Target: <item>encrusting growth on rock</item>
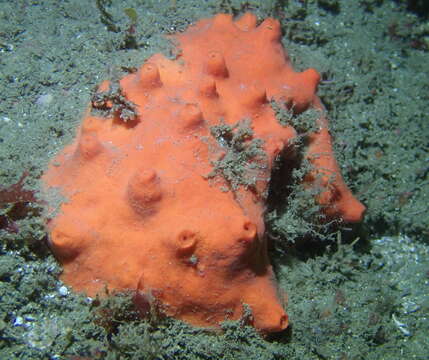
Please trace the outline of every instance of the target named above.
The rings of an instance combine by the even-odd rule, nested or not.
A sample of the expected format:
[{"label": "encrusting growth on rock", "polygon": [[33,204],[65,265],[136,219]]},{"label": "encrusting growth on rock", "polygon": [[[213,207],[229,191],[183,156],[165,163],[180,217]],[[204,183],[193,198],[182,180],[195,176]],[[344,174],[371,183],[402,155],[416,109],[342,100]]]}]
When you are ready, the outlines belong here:
[{"label": "encrusting growth on rock", "polygon": [[[57,188],[66,199],[60,206],[58,212],[47,221],[51,247],[64,269],[62,280],[76,290],[91,296],[102,293],[106,286],[113,291],[136,290],[140,296],[156,300],[164,313],[198,326],[218,326],[223,320],[240,318],[247,306],[251,308],[253,325],[263,333],[280,331],[288,326],[288,318],[282,305],[268,257],[263,218],[267,191],[274,159],[293,143],[296,133],[292,127],[280,125],[269,102],[274,101],[298,114],[310,108],[319,109],[318,130],[310,135],[307,156],[314,168],[304,181],[323,187],[318,199],[328,216],[356,223],[362,218],[364,207],[352,195],[343,181],[332,151],[332,145],[322,105],[315,94],[320,75],[313,69],[295,73],[280,42],[280,24],[275,19],[266,19],[259,26],[253,14],[247,13],[236,20],[224,14],[198,21],[184,32],[171,36],[182,50],[175,60],[170,60],[160,54],[153,55],[137,72],[126,75],[119,83],[119,96],[110,99],[103,95],[113,85],[104,81],[92,106],[104,109],[105,117],[94,111],[84,117],[75,140],[55,157],[43,177],[46,191]],[[216,167],[222,159],[230,161],[229,152],[235,152],[246,164],[240,171],[240,179],[236,181],[225,176],[227,161]]]}]

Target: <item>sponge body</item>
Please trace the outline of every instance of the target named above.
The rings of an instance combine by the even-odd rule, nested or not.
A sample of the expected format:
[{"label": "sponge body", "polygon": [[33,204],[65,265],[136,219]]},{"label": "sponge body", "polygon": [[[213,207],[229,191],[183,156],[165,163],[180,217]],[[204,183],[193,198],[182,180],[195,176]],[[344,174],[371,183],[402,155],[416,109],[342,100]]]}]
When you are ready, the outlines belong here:
[{"label": "sponge body", "polygon": [[[248,13],[237,20],[223,14],[199,21],[183,33],[171,36],[181,50],[175,61],[158,54],[152,55],[137,72],[125,76],[119,83],[121,95],[134,105],[134,114],[131,118],[119,110],[106,117],[86,115],[78,129],[76,139],[56,156],[43,177],[46,189],[58,188],[67,199],[47,225],[52,249],[64,268],[62,279],[74,289],[92,296],[103,292],[106,286],[113,291],[134,290],[143,296],[156,298],[165,313],[198,326],[218,326],[222,320],[241,318],[246,303],[252,310],[252,325],[264,332],[280,331],[289,325],[283,299],[278,293],[268,257],[263,218],[267,191],[274,159],[297,137],[294,128],[280,125],[268,101],[272,99],[292,107],[298,113],[310,108],[323,109],[315,91],[320,77],[313,68],[298,74],[294,71],[280,42],[280,25],[275,19],[265,19],[258,27],[255,15]],[[360,221],[364,208],[350,193],[343,181],[334,158],[326,118],[320,118],[318,132],[311,135],[308,156],[316,168],[307,181],[313,182],[321,178],[325,188],[319,200],[329,206],[328,215],[351,221]],[[239,171],[242,182],[233,186],[228,178],[213,170],[216,162],[226,158],[233,148],[249,149],[256,144],[257,152],[248,154],[244,168]],[[102,104],[107,109],[115,107],[110,100]],[[107,82],[100,86],[100,93],[110,86]],[[248,130],[239,128],[245,122]],[[213,136],[216,127],[220,136]]]}]

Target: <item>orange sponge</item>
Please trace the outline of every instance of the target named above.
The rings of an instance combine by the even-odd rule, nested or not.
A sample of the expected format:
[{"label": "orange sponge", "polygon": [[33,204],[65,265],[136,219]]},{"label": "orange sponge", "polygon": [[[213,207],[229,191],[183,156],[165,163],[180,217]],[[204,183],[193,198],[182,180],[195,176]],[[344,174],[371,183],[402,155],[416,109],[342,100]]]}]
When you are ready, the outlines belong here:
[{"label": "orange sponge", "polygon": [[[64,267],[62,279],[76,290],[93,296],[107,287],[114,291],[133,289],[146,298],[155,298],[165,313],[198,326],[218,326],[221,321],[241,318],[246,303],[252,310],[251,324],[263,332],[279,331],[287,327],[288,319],[279,296],[267,254],[263,217],[266,197],[273,161],[297,135],[292,127],[280,125],[268,99],[284,102],[298,113],[312,107],[322,108],[315,93],[320,77],[313,68],[298,74],[294,71],[280,42],[280,25],[275,19],[265,19],[258,27],[255,15],[247,13],[237,20],[224,14],[201,20],[184,32],[172,36],[182,51],[174,61],[156,53],[136,72],[126,76],[117,84],[103,83],[93,101],[92,113],[84,117],[75,140],[55,157],[43,177],[47,190],[57,188],[67,199],[47,224],[52,250]],[[320,118],[318,131],[311,135],[308,156],[316,168],[307,181],[314,182],[321,178],[325,189],[320,196],[320,202],[328,206],[328,214],[349,221],[360,221],[364,208],[350,193],[343,181],[333,155],[326,119]]]}]

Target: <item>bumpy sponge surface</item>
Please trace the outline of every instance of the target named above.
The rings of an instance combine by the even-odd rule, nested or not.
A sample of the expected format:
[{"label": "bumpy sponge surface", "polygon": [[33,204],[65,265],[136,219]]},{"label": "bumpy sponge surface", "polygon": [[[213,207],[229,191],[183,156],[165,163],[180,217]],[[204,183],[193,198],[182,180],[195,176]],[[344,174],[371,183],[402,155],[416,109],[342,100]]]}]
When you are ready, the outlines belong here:
[{"label": "bumpy sponge surface", "polygon": [[[263,332],[279,331],[288,326],[288,322],[267,255],[263,216],[273,161],[296,136],[294,128],[280,124],[268,101],[273,99],[298,113],[310,108],[323,109],[315,93],[320,76],[313,68],[300,73],[294,71],[280,42],[280,25],[275,19],[267,19],[258,25],[255,15],[248,13],[236,20],[223,14],[199,21],[183,33],[172,35],[180,50],[176,59],[170,60],[160,54],[153,55],[139,69],[120,80],[113,95],[115,84],[104,82],[92,102],[93,109],[82,121],[75,140],[53,159],[43,178],[47,190],[58,189],[66,199],[47,223],[52,250],[65,268],[61,278],[74,289],[93,296],[107,288],[114,291],[136,290],[141,299],[156,299],[165,313],[198,326],[218,326],[222,320],[241,318],[246,303],[252,310],[251,323]],[[329,205],[328,215],[351,221],[360,221],[364,208],[351,194],[343,182],[333,155],[326,119],[321,115],[318,131],[311,135],[308,156],[315,169],[309,176],[309,183],[325,178],[326,188],[320,197],[320,202]]]}]

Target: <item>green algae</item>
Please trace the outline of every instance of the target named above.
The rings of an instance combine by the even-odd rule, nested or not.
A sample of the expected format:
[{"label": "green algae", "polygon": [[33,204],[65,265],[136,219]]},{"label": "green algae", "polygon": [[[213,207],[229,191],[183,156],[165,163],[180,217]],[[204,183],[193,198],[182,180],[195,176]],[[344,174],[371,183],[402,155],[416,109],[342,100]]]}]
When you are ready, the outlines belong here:
[{"label": "green algae", "polygon": [[248,119],[239,120],[235,125],[224,124],[212,126],[210,132],[220,146],[225,152],[221,159],[212,161],[213,170],[207,176],[208,180],[220,175],[225,179],[230,189],[236,191],[241,185],[246,189],[256,190],[256,182],[264,177],[266,155],[263,149],[263,140],[253,136],[253,131],[251,127],[251,121]]}]

